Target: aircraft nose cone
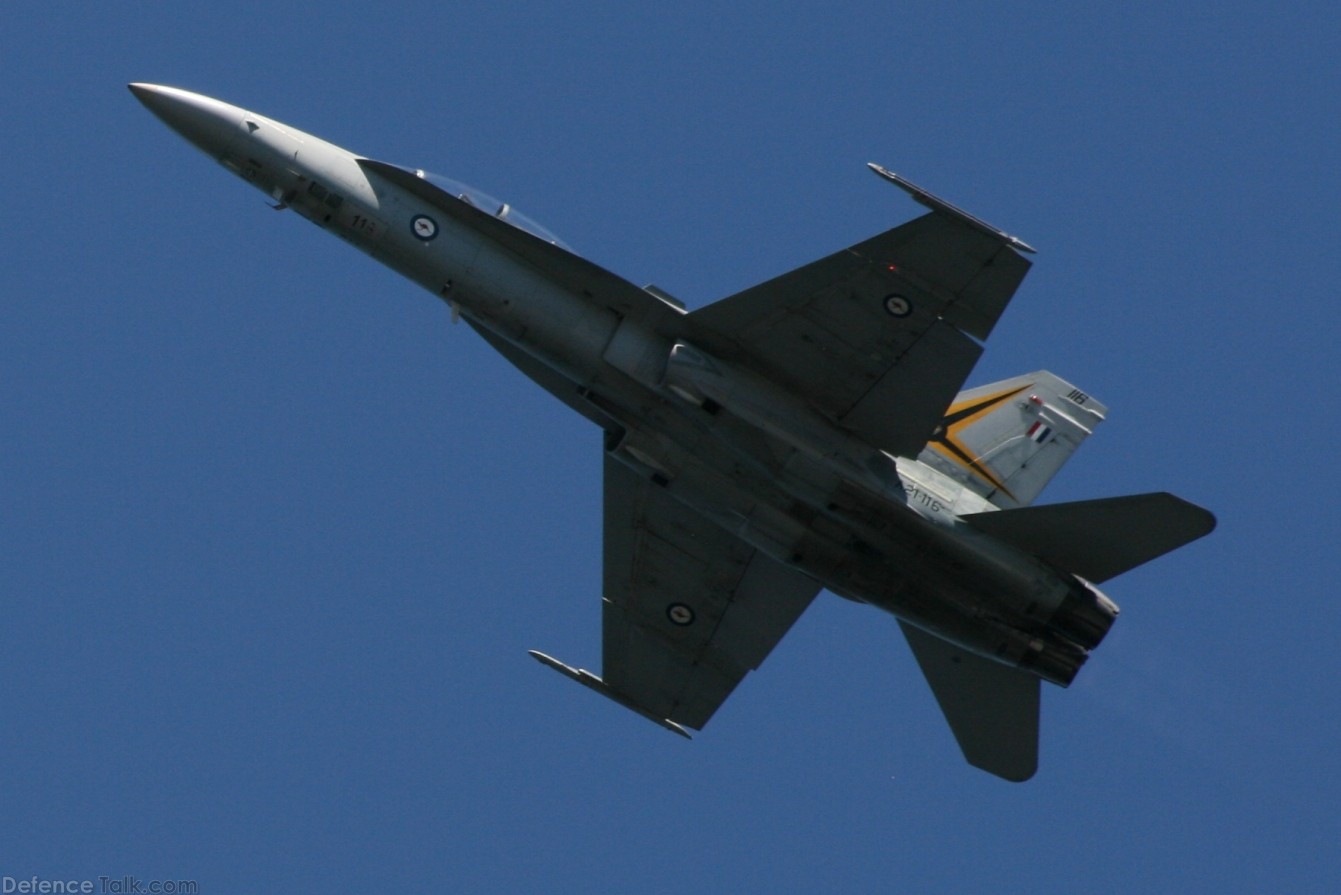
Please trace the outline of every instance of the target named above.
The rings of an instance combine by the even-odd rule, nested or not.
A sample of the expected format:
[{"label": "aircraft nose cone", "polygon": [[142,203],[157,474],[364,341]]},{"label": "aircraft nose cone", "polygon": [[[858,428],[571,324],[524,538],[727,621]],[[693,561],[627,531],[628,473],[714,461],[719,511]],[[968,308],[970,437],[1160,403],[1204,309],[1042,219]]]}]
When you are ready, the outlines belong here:
[{"label": "aircraft nose cone", "polygon": [[219,158],[240,134],[241,123],[246,113],[241,108],[198,94],[176,88],[144,83],[132,83],[127,85],[134,96],[161,120],[186,139],[213,157]]}]

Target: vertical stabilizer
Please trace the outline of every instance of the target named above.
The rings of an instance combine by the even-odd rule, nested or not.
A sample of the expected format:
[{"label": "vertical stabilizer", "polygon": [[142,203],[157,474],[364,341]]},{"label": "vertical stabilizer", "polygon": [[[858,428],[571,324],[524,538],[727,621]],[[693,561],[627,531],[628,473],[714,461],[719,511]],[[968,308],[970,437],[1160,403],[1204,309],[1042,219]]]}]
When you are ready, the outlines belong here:
[{"label": "vertical stabilizer", "polygon": [[1103,420],[1108,409],[1098,401],[1047,371],[1040,371],[961,392],[949,408],[918,459],[962,483],[1002,509],[1029,505],[1098,423]]}]

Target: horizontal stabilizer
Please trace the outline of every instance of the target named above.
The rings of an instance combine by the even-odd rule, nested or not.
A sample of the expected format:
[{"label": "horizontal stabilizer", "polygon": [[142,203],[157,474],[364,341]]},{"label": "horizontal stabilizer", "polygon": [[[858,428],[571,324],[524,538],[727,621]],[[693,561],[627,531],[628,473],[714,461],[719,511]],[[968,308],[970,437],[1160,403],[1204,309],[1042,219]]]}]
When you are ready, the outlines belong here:
[{"label": "horizontal stabilizer", "polygon": [[1216,525],[1215,517],[1208,511],[1166,492],[1048,505],[1023,507],[966,515],[961,518],[975,528],[1039,558],[1057,568],[1099,584],[1210,533]]},{"label": "horizontal stabilizer", "polygon": [[648,711],[609,687],[601,678],[583,669],[576,669],[536,650],[528,650],[529,656],[574,680],[663,727],[688,739],[693,738],[682,726]]},{"label": "horizontal stabilizer", "polygon": [[953,644],[901,621],[900,625],[913,652],[967,761],[974,766],[1010,781],[1022,782],[1033,776],[1037,767],[1040,702],[1040,680],[1031,674],[973,654]]}]

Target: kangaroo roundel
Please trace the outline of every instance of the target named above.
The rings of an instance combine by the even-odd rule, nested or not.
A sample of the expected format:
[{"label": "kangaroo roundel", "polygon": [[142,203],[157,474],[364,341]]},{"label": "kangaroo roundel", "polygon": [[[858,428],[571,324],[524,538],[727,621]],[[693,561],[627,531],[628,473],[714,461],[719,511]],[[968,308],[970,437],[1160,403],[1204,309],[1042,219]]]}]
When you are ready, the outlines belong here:
[{"label": "kangaroo roundel", "polygon": [[907,317],[912,311],[912,303],[905,296],[898,294],[891,294],[884,299],[884,306],[886,311],[893,316],[900,318]]},{"label": "kangaroo roundel", "polygon": [[426,242],[435,238],[438,233],[438,225],[430,216],[420,214],[414,217],[411,221],[411,232],[419,239]]}]

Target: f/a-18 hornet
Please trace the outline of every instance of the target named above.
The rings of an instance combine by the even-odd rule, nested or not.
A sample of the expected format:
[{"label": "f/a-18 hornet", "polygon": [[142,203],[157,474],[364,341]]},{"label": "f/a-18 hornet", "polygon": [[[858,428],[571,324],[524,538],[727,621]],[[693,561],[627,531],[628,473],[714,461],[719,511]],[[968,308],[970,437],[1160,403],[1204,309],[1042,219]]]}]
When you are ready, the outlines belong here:
[{"label": "f/a-18 hornet", "polygon": [[873,172],[930,210],[924,216],[693,312],[656,286],[638,287],[577,255],[533,220],[469,187],[356,154],[269,118],[183,89],[136,83],[132,93],[171,128],[269,197],[427,289],[535,382],[605,431],[602,674],[597,675],[533,651],[534,658],[678,734],[704,726],[749,670],[757,668],[821,589],[894,614],[968,762],[1002,778],[1025,781],[1037,768],[1040,680],[1066,687],[1111,627],[1119,608],[1095,586],[1212,531],[1212,514],[1165,492],[1033,507],[1042,489],[1106,414],[1104,404],[1049,372],[1036,372],[960,392],[989,334],[1030,266],[1028,245],[874,164]]}]

